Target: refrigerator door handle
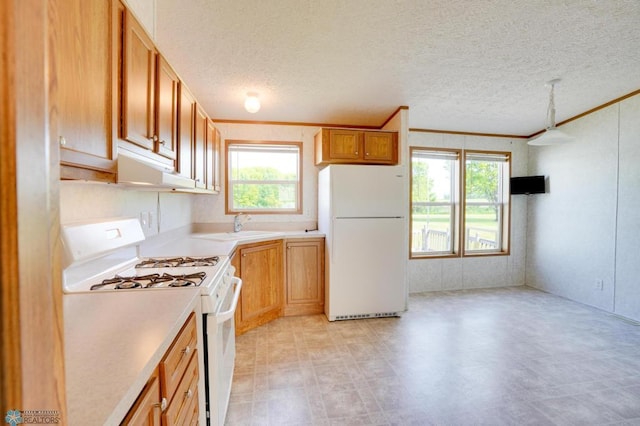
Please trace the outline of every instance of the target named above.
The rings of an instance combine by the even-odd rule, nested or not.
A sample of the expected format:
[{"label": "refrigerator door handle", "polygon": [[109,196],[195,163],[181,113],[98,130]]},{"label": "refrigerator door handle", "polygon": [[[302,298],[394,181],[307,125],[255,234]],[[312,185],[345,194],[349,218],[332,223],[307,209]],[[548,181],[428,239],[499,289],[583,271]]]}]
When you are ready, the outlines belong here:
[{"label": "refrigerator door handle", "polygon": [[331,258],[330,260],[333,264],[335,257],[335,239],[334,228],[335,220],[338,218],[332,218],[331,221],[331,234],[330,232],[331,238]]}]

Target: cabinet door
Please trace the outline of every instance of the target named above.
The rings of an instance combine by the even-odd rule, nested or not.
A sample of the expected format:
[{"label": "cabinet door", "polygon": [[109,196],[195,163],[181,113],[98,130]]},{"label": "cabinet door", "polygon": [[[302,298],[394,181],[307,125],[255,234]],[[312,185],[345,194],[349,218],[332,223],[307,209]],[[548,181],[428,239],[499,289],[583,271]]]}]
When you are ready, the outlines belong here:
[{"label": "cabinet door", "polygon": [[206,168],[206,137],[208,126],[208,118],[205,111],[196,103],[195,129],[194,134],[194,149],[193,153],[194,159],[194,180],[195,178],[197,188],[206,188],[206,176],[205,172]]},{"label": "cabinet door", "polygon": [[213,190],[217,192],[221,191],[221,144],[222,144],[220,131],[216,127],[215,132],[214,153],[213,164]]},{"label": "cabinet door", "polygon": [[243,286],[241,294],[241,303],[237,310],[237,333],[242,333],[252,328],[256,327],[281,316],[282,308],[283,272],[282,242],[278,241],[255,245],[251,245],[240,249],[239,253],[240,275],[243,281]]},{"label": "cabinet door", "polygon": [[365,161],[379,163],[397,164],[397,133],[375,132],[364,132],[364,157]]},{"label": "cabinet door", "polygon": [[179,97],[178,138],[178,151],[177,172],[181,175],[188,178],[194,178],[193,167],[193,157],[192,152],[194,149],[194,141],[196,106],[195,99],[184,84],[180,82],[179,87]]},{"label": "cabinet door", "polygon": [[150,150],[154,150],[155,128],[154,124],[155,118],[155,81],[156,51],[153,43],[128,9],[125,14],[124,32],[123,67],[123,85],[122,138],[132,143]]},{"label": "cabinet door", "polygon": [[324,239],[302,239],[300,240],[289,240],[286,244],[286,294],[284,316],[295,315],[321,314],[324,310]]},{"label": "cabinet door", "polygon": [[155,373],[136,401],[127,416],[122,423],[123,425],[138,426],[143,426],[161,425],[160,385],[158,376]]},{"label": "cabinet door", "polygon": [[157,55],[156,94],[156,109],[155,132],[157,136],[155,147],[156,152],[168,158],[173,159],[177,159],[177,122],[178,90],[179,78],[168,63],[161,55]]},{"label": "cabinet door", "polygon": [[211,191],[218,192],[220,191],[220,133],[211,120],[208,120],[206,146],[206,188]]},{"label": "cabinet door", "polygon": [[115,141],[113,135],[113,112],[112,86],[117,77],[112,77],[111,2],[95,0],[85,1],[55,0],[50,2],[55,49],[51,49],[52,61],[56,67],[57,82],[56,119],[52,124],[56,126],[60,144],[60,159],[62,167],[61,178],[114,181],[115,165]]},{"label": "cabinet door", "polygon": [[337,130],[331,129],[329,132],[329,157],[332,161],[336,159],[353,160],[358,159],[362,157],[360,150],[361,137],[362,132],[349,130]]},{"label": "cabinet door", "polygon": [[216,129],[211,120],[207,120],[206,147],[206,155],[205,153],[206,161],[205,171],[206,179],[206,189],[213,191],[214,189],[214,179],[215,169],[214,164],[215,156],[214,152],[215,148],[215,139]]}]

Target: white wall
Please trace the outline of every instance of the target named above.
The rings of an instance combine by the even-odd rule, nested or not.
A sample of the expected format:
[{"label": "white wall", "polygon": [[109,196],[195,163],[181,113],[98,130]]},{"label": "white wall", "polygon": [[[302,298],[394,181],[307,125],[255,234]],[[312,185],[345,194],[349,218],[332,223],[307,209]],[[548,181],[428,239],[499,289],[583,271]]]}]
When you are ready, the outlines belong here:
[{"label": "white wall", "polygon": [[[224,153],[227,139],[234,140],[289,141],[303,143],[302,164],[302,189],[303,197],[302,201],[303,213],[299,215],[267,214],[252,214],[252,219],[244,225],[248,229],[268,226],[273,228],[297,230],[315,228],[317,221],[317,175],[318,169],[314,164],[314,136],[320,129],[319,127],[305,126],[265,125],[216,123],[216,126],[220,131],[223,142],[222,147],[221,171],[223,180],[226,172]],[[195,195],[192,219],[194,223],[203,224],[211,223],[218,224],[224,224],[230,231],[233,220],[233,215],[225,215],[225,190],[224,185],[219,195]]]},{"label": "white wall", "polygon": [[[511,228],[510,255],[504,256],[430,259],[430,258],[409,260],[408,275],[409,288],[411,293],[427,291],[516,286],[525,284],[525,265],[527,196],[511,196]],[[522,139],[418,132],[409,132],[409,146],[507,151],[512,153],[512,176],[523,176],[527,174],[527,149],[526,140]]]},{"label": "white wall", "polygon": [[[529,201],[528,214],[526,280],[528,285],[640,321],[640,226],[638,222],[640,209],[640,96],[635,96],[562,126],[562,130],[576,137],[576,141],[562,146],[529,148],[529,173],[548,175],[548,194],[534,197]],[[596,280],[603,280],[603,289],[596,287]]]},{"label": "white wall", "polygon": [[61,224],[65,224],[84,221],[99,221],[119,217],[129,217],[140,218],[141,213],[151,214],[150,226],[143,227],[146,238],[168,231],[190,225],[192,213],[191,205],[193,195],[188,194],[168,193],[149,191],[140,191],[111,184],[91,183],[72,181],[62,181],[60,187],[60,218]]}]

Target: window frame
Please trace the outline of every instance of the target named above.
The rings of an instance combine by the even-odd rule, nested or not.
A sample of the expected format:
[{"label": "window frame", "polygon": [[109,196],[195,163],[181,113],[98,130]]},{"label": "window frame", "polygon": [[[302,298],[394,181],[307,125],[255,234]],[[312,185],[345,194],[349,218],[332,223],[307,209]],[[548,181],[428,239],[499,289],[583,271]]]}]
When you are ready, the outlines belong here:
[{"label": "window frame", "polygon": [[[302,188],[303,182],[303,143],[300,141],[276,141],[254,140],[226,140],[225,147],[225,214],[237,214],[241,213],[252,214],[272,214],[276,215],[283,214],[287,214],[291,215],[298,214],[302,214],[303,208]],[[259,145],[263,148],[270,146],[275,148],[280,147],[297,147],[298,177],[295,190],[296,198],[296,207],[291,209],[240,209],[234,208],[232,197],[233,193],[232,188],[234,182],[231,178],[230,154],[233,146],[250,146],[253,145]],[[267,184],[276,184],[284,182],[274,180],[272,181],[263,181]],[[292,181],[286,181],[288,185]]]},{"label": "window frame", "polygon": [[[511,210],[510,181],[512,166],[512,153],[507,151],[499,151],[447,148],[439,148],[420,146],[409,146],[409,153],[410,168],[409,209],[409,259],[423,259],[490,256],[502,256],[510,254],[511,234]],[[453,220],[451,229],[452,251],[426,252],[413,252],[413,245],[413,213],[414,209],[413,194],[413,163],[414,153],[419,151],[436,153],[440,152],[457,153],[458,156],[456,162],[457,173],[452,173],[452,177],[458,181],[451,185],[456,188],[455,196],[458,202],[446,204],[456,206],[452,213]],[[504,158],[505,164],[499,184],[501,198],[497,203],[475,202],[467,202],[467,189],[466,185],[467,171],[467,161],[469,157]],[[472,206],[497,205],[499,214],[498,233],[499,248],[494,249],[467,249],[466,215],[467,207]],[[426,204],[430,204],[427,200]]]},{"label": "window frame", "polygon": [[[410,259],[425,258],[448,258],[460,256],[459,231],[458,226],[461,204],[461,169],[460,164],[462,156],[462,150],[458,149],[417,147],[412,146],[410,149],[410,179],[409,198],[410,202],[409,245]],[[413,215],[414,208],[413,193],[414,182],[413,167],[414,152],[422,152],[427,155],[432,154],[435,158],[439,154],[455,156],[453,171],[451,173],[451,201],[446,203],[442,202],[431,202],[427,201],[418,203],[427,207],[449,206],[451,210],[450,246],[448,250],[444,251],[425,252],[421,251],[413,251],[414,224]]]},{"label": "window frame", "polygon": [[[511,217],[510,184],[512,156],[511,152],[501,151],[475,150],[464,150],[461,167],[463,168],[463,180],[461,184],[463,190],[462,199],[462,207],[460,222],[461,248],[463,257],[495,256],[510,255],[510,221]],[[466,183],[467,167],[467,160],[471,157],[475,157],[479,159],[483,157],[496,159],[496,163],[500,157],[504,158],[503,162],[505,166],[502,171],[502,176],[499,176],[498,190],[500,194],[500,199],[495,203],[480,202],[467,203],[467,187]],[[499,247],[492,249],[467,249],[467,242],[466,213],[468,205],[475,206],[497,206],[499,219],[496,240],[499,243]]]}]

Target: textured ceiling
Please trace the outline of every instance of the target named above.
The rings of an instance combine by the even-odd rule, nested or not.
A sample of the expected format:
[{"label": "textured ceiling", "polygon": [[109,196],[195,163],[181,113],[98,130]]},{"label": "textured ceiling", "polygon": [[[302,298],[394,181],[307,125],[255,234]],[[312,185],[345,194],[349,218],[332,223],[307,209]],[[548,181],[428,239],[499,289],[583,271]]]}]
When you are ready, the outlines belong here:
[{"label": "textured ceiling", "polygon": [[[526,135],[544,129],[548,96],[545,82],[555,77],[563,80],[556,88],[557,120],[566,119],[640,88],[640,0],[240,0],[239,0],[155,0],[155,41],[213,119],[345,124],[379,126],[401,105],[409,106],[409,126],[415,128]],[[244,96],[247,91],[259,92],[263,109],[251,115],[242,108]]]}]

